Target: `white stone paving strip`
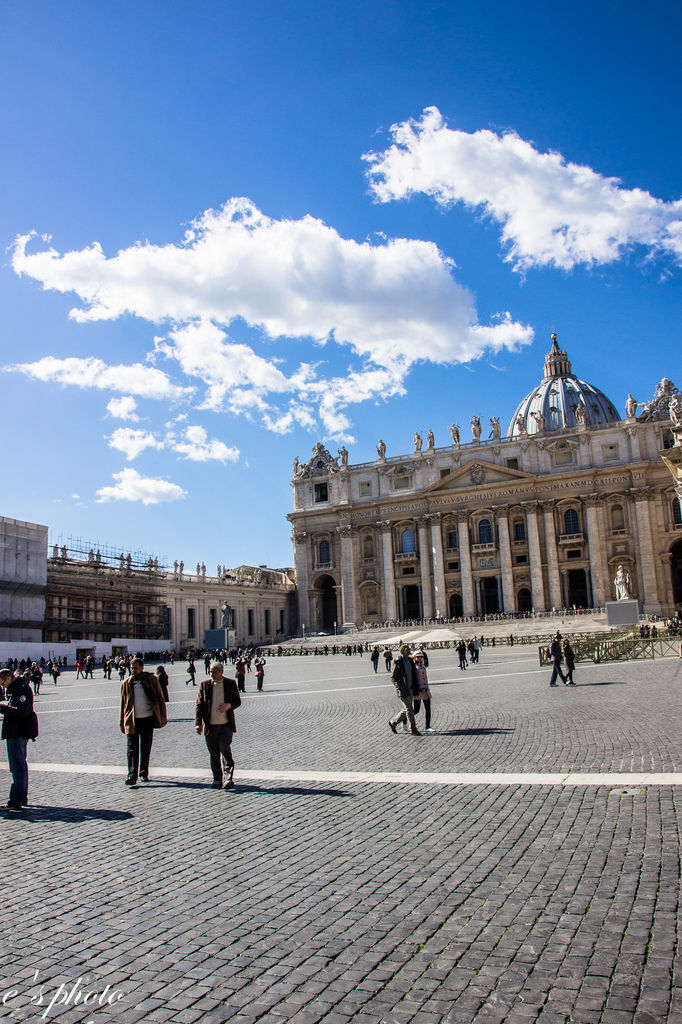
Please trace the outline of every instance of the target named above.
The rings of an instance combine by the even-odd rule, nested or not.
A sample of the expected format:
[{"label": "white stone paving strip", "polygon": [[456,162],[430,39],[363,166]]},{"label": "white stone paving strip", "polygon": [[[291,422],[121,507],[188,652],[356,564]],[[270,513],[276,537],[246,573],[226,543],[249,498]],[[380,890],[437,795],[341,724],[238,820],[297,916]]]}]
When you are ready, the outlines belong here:
[{"label": "white stone paving strip", "polygon": [[[488,773],[333,771],[301,769],[269,770],[236,769],[235,782],[254,781],[351,784],[355,783],[433,785],[446,786],[590,786],[624,787],[629,786],[682,786],[682,773],[673,772],[653,773],[632,773],[556,772],[552,773],[510,772]],[[108,765],[29,762],[29,771],[64,774],[125,776],[128,770],[122,766]],[[164,779],[210,779],[207,769],[159,766],[154,773],[152,781],[160,782]],[[7,767],[1,766],[3,771],[8,771]]]}]

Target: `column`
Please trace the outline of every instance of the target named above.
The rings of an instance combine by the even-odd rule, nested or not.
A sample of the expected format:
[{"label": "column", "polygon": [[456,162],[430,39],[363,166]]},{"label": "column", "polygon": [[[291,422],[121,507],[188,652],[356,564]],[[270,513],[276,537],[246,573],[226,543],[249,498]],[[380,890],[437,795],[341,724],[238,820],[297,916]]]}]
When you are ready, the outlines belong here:
[{"label": "column", "polygon": [[559,609],[563,607],[556,538],[554,512],[554,503],[550,501],[542,504],[544,517],[545,541],[549,586],[549,592],[550,606]]},{"label": "column", "polygon": [[443,545],[440,513],[433,513],[428,516],[431,532],[431,555],[433,568],[434,614],[447,617],[448,613],[444,566]]},{"label": "column", "polygon": [[595,494],[585,497],[588,548],[590,564],[590,572],[592,583],[593,607],[602,607],[605,603],[606,598],[603,575],[601,565],[601,555],[598,516],[598,506],[599,498]]},{"label": "column", "polygon": [[299,626],[305,624],[309,629],[311,624],[308,595],[309,588],[308,569],[308,545],[307,540],[308,534],[304,531],[295,532],[292,539],[294,543],[298,598]]},{"label": "column", "polygon": [[568,609],[569,605],[568,571],[567,569],[561,569],[561,581],[563,601],[563,607]]},{"label": "column", "polygon": [[506,612],[512,612],[516,610],[510,538],[507,509],[503,509],[497,516],[497,525],[499,541],[502,588],[501,609]]},{"label": "column", "polygon": [[463,617],[475,615],[471,557],[468,518],[467,513],[457,513],[458,527],[458,536],[462,590],[463,610]]},{"label": "column", "polygon": [[421,517],[418,521],[419,552],[422,592],[422,618],[429,619],[433,617],[433,601],[431,583],[431,547],[428,534],[428,523],[425,517]]},{"label": "column", "polygon": [[527,531],[529,550],[529,557],[531,576],[531,590],[533,607],[534,611],[545,611],[544,583],[542,573],[542,564],[537,517],[537,506],[534,502],[525,505],[526,511]]},{"label": "column", "polygon": [[631,490],[635,502],[639,547],[639,562],[643,587],[641,594],[642,611],[649,614],[660,614],[661,608],[659,599],[654,560],[654,554],[651,529],[651,521],[649,504],[650,490],[645,488]]},{"label": "column", "polygon": [[386,619],[397,619],[395,584],[392,543],[392,524],[383,522],[380,526],[382,533],[383,575],[384,597],[384,613]]},{"label": "column", "polygon": [[352,529],[350,525],[342,525],[336,528],[340,539],[340,564],[342,619],[342,626],[344,630],[355,626],[355,569],[352,539]]}]

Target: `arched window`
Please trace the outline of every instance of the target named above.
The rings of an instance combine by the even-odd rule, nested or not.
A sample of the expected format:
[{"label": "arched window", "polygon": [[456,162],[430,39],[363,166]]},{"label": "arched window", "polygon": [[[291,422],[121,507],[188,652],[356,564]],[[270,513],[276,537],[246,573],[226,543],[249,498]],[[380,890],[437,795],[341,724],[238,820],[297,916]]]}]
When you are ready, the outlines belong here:
[{"label": "arched window", "polygon": [[612,507],[611,513],[612,527],[615,530],[621,530],[625,529],[624,512],[622,505],[616,505]]},{"label": "arched window", "polygon": [[568,509],[564,515],[565,534],[577,534],[580,532],[578,515],[576,509]]},{"label": "arched window", "polygon": [[674,497],[672,504],[672,510],[673,522],[676,526],[682,524],[682,512],[679,497]]},{"label": "arched window", "polygon": [[478,525],[479,544],[488,544],[492,542],[492,529],[490,520],[486,519],[482,519]]},{"label": "arched window", "polygon": [[413,530],[409,529],[403,531],[401,538],[401,550],[402,554],[415,553],[415,539]]},{"label": "arched window", "polygon": [[331,562],[330,551],[330,543],[326,540],[320,541],[319,550],[319,558],[320,564],[327,564]]},{"label": "arched window", "polygon": [[458,536],[456,530],[452,530],[447,533],[448,541],[448,549],[457,549],[458,545]]},{"label": "arched window", "polygon": [[514,541],[525,541],[526,538],[525,523],[522,518],[515,520],[513,525],[514,529]]},{"label": "arched window", "polygon": [[363,538],[363,558],[370,558],[374,556],[374,544],[372,536],[367,533]]}]

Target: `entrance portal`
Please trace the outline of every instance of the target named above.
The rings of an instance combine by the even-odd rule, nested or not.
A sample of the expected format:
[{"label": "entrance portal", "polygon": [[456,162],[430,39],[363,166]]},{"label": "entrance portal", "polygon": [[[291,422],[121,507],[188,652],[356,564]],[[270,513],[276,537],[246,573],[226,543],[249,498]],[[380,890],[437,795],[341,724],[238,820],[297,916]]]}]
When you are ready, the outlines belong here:
[{"label": "entrance portal", "polygon": [[417,619],[421,618],[421,610],[420,591],[418,585],[408,585],[403,588],[402,593],[402,619]]},{"label": "entrance portal", "polygon": [[449,614],[451,618],[459,618],[463,616],[463,605],[462,596],[457,593],[452,595],[451,596],[449,602]]},{"label": "entrance portal", "polygon": [[675,605],[678,610],[682,607],[682,541],[679,541],[673,545],[671,552],[671,566],[673,590],[673,598]]},{"label": "entrance portal", "polygon": [[531,591],[527,588],[522,588],[518,591],[517,598],[517,608],[519,612],[530,612],[532,609],[532,600]]},{"label": "entrance portal", "polygon": [[569,607],[574,606],[584,608],[589,607],[586,573],[585,569],[568,570],[567,577],[568,603]]},{"label": "entrance portal", "polygon": [[484,577],[480,581],[481,614],[498,614],[500,610],[497,577]]},{"label": "entrance portal", "polygon": [[332,577],[327,575],[320,578],[316,584],[316,589],[318,593],[318,598],[319,620],[321,629],[327,631],[332,631],[336,622],[338,622],[337,611],[337,599],[335,583]]}]

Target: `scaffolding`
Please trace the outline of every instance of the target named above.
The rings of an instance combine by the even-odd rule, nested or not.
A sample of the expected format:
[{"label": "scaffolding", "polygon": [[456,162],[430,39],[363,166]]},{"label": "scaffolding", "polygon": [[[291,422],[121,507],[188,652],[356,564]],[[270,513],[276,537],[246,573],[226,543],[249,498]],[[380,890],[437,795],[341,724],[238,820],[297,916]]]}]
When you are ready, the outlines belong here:
[{"label": "scaffolding", "polygon": [[59,541],[52,543],[47,572],[46,625],[46,640],[53,642],[79,640],[93,643],[110,641],[114,638],[166,639],[168,635],[168,620],[163,593],[165,569],[158,558],[140,550],[134,552],[110,545],[69,536],[65,541],[60,536]]}]

